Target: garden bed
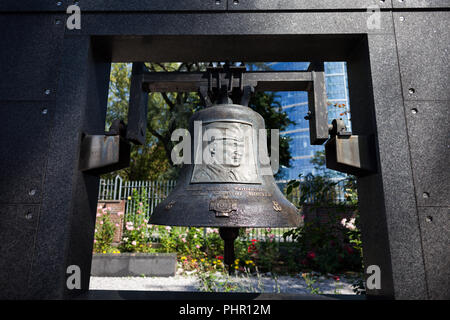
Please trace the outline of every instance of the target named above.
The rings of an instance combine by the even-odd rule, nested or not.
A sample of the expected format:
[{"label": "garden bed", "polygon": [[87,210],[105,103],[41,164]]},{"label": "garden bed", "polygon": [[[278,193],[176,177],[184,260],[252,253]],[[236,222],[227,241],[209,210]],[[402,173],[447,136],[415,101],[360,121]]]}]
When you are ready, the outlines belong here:
[{"label": "garden bed", "polygon": [[99,277],[122,277],[129,276],[168,277],[176,275],[177,259],[177,255],[173,253],[122,253],[120,254],[94,254],[92,260],[91,275]]}]

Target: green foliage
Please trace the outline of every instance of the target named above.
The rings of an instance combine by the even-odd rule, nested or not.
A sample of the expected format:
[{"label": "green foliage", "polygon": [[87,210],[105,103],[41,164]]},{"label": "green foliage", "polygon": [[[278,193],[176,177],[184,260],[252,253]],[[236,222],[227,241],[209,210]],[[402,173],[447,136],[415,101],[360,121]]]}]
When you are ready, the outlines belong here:
[{"label": "green foliage", "polygon": [[300,187],[299,193],[300,191],[299,206],[303,205],[307,203],[313,203],[317,206],[321,206],[333,204],[336,202],[337,193],[336,188],[338,182],[330,179],[326,177],[309,174],[305,176],[304,180],[300,185],[299,181],[291,180],[288,184],[288,192]]},{"label": "green foliage", "polygon": [[313,158],[310,161],[310,163],[314,165],[314,169],[320,172],[322,176],[327,176],[328,173],[326,169],[326,164],[325,151],[323,150],[321,151],[316,151]]},{"label": "green foliage", "polygon": [[[289,199],[294,199],[293,194],[297,195],[295,204],[304,213],[315,213],[327,211],[327,220],[309,219],[300,227],[285,233],[283,237],[292,237],[298,247],[297,261],[303,269],[331,273],[352,270],[358,271],[362,269],[362,247],[360,230],[358,229],[359,223],[359,213],[357,209],[358,202],[355,177],[351,176],[346,177],[344,188],[344,201],[337,200],[337,187],[338,181],[331,179],[336,176],[332,171],[325,169],[325,152],[319,151],[311,161],[315,167],[322,175],[307,174],[301,184],[299,180],[293,180],[288,183],[286,191]],[[349,219],[342,219],[340,213],[348,212],[353,210],[353,216]]]},{"label": "green foliage", "polygon": [[[173,178],[170,163],[167,158],[167,155],[163,144],[161,144],[157,138],[147,131],[146,138],[146,143],[142,146],[131,145],[130,167],[118,171],[113,173],[103,175],[103,178],[112,178],[119,174],[124,180],[148,180],[169,179]],[[109,127],[114,119],[121,119],[127,122],[129,94],[131,70],[132,65],[128,63],[114,63],[111,68],[109,92],[107,113],[106,118],[106,126],[105,130],[109,130]],[[149,104],[156,104],[155,99],[158,100],[158,96],[155,94],[149,96]]]},{"label": "green foliage", "polygon": [[345,181],[344,189],[345,191],[344,195],[345,199],[345,204],[356,207],[358,204],[357,186],[356,177],[354,176],[348,176]]},{"label": "green foliage", "polygon": [[115,230],[114,224],[112,222],[110,216],[110,208],[102,209],[104,208],[97,208],[97,214],[96,225],[94,239],[94,253],[110,253],[113,249],[111,245],[112,244]]},{"label": "green foliage", "polygon": [[[294,242],[275,242],[272,228],[262,229],[262,236],[268,241],[261,241],[249,238],[248,230],[241,228],[239,237],[235,242],[235,253],[236,259],[231,267],[241,273],[258,269],[262,271],[280,274],[312,270],[327,273],[333,273],[352,270],[359,271],[361,267],[362,246],[359,231],[357,227],[359,218],[356,211],[353,218],[340,221],[330,213],[328,222],[308,221],[303,226],[284,234],[285,238],[292,237]],[[147,197],[144,190],[140,194],[134,190],[133,196],[129,197],[128,205],[135,210],[126,217],[124,231],[120,250],[124,252],[178,252],[180,266],[185,270],[198,270],[202,268],[213,271],[219,271],[224,270],[223,259],[223,241],[220,237],[217,228],[196,228],[147,225],[149,212]],[[342,210],[349,210],[349,204],[353,205],[357,203],[356,193],[354,189],[354,180],[350,179],[346,187],[346,203],[336,206],[329,207],[331,212]],[[315,210],[322,206],[312,205],[303,199],[297,202],[301,209]],[[108,245],[101,247],[99,242],[96,246],[98,252],[109,252]],[[325,184],[321,183],[321,188],[309,187],[308,191],[319,190],[318,199],[322,199],[320,195]],[[294,188],[301,189],[301,185],[298,181],[290,184],[290,191],[294,192]],[[160,238],[157,246],[151,243],[151,238]],[[100,233],[95,238],[100,241]],[[310,181],[323,181],[315,179]]]},{"label": "green foliage", "polygon": [[147,200],[147,194],[144,188],[140,193],[133,189],[133,195],[128,204],[134,208],[133,212],[125,217],[125,224],[122,237],[122,241],[120,247],[121,251],[126,252],[154,252],[154,250],[151,246],[149,239],[151,237],[152,229],[147,220],[149,208]]},{"label": "green foliage", "polygon": [[157,226],[160,242],[161,247],[161,251],[166,253],[177,252],[179,233],[180,228],[173,228],[169,226]]},{"label": "green foliage", "polygon": [[279,247],[279,243],[274,242],[274,235],[272,232],[271,228],[267,228],[263,230],[264,239],[268,239],[268,241],[257,242],[257,246],[258,254],[255,258],[256,262],[259,267],[261,271],[265,271],[269,272],[273,270],[278,263],[280,256]]},{"label": "green foliage", "polygon": [[220,269],[216,268],[210,269],[208,262],[204,262],[199,265],[198,279],[199,281],[199,287],[200,291],[207,292],[233,292],[238,291],[239,287],[237,284],[232,281],[223,268]]},{"label": "green foliage", "polygon": [[343,226],[339,220],[330,218],[328,222],[317,222],[319,221],[306,222],[303,226],[285,233],[286,237],[291,236],[296,242],[299,248],[298,261],[303,270],[313,270],[325,273],[334,273],[352,270],[361,270],[361,251],[350,240],[355,237],[359,238],[359,231],[353,223]]},{"label": "green foliage", "polygon": [[212,272],[204,267],[205,266],[201,264],[200,271],[198,274],[199,284],[200,282],[199,287],[200,291],[205,292],[217,292],[221,289],[219,289],[217,284],[219,278],[217,274]]},{"label": "green foliage", "polygon": [[313,157],[310,161],[310,163],[314,165],[314,167],[315,171],[319,173],[317,175],[327,179],[332,178],[343,178],[347,177],[346,175],[340,172],[326,168],[326,161],[325,152],[326,151],[322,150],[320,151],[316,151]]},{"label": "green foliage", "polygon": [[[161,93],[152,93],[149,95],[147,128],[149,132],[159,145],[163,147],[166,158],[171,166],[171,154],[173,147],[177,142],[170,141],[172,133],[175,129],[182,128],[188,128],[189,120],[195,111],[201,108],[199,95],[195,93],[177,92],[173,93],[167,92]],[[203,64],[193,63],[147,63],[148,69],[154,72],[158,72],[162,71],[166,72],[199,71],[204,69]],[[178,171],[174,168],[173,170]]]},{"label": "green foliage", "polygon": [[[204,237],[204,228],[186,227],[181,227],[159,226],[159,237],[161,248],[164,252],[177,252],[179,256],[189,257],[189,259],[200,259],[213,255],[208,255],[207,247],[210,247],[210,251],[212,254],[216,252],[211,252],[212,246],[208,245],[208,240],[210,237]],[[211,243],[213,244],[217,241],[213,235]]]},{"label": "green foliage", "polygon": [[108,130],[113,120],[118,119],[122,119],[126,122],[127,118],[129,95],[130,82],[131,72],[131,63],[114,63],[111,67],[110,80],[109,87],[108,106],[108,110],[106,116],[106,125],[105,130]]},{"label": "green foliage", "polygon": [[[265,290],[261,274],[257,268],[251,273],[247,267],[242,273],[231,275],[222,271],[222,272],[200,269],[198,274],[199,284],[199,290],[206,292],[238,292],[257,293],[261,293]],[[275,275],[272,279],[274,279],[273,292],[281,293],[281,289],[278,283],[278,279]],[[256,283],[253,281],[256,275]]]},{"label": "green foliage", "polygon": [[[345,184],[345,202],[337,203],[336,182],[325,176],[315,176],[310,174],[306,176],[302,183],[294,180],[289,182],[287,188],[288,195],[298,191],[300,195],[297,205],[301,211],[317,212],[321,210],[328,210],[326,221],[321,221],[317,218],[306,222],[300,227],[285,233],[283,237],[291,237],[297,243],[299,251],[298,262],[303,269],[312,270],[328,273],[333,273],[350,270],[362,270],[362,248],[360,231],[357,227],[359,223],[359,215],[357,209],[356,181],[354,177],[349,177]],[[347,212],[354,209],[353,218],[340,220],[337,214]]]},{"label": "green foliage", "polygon": [[314,286],[317,281],[317,279],[312,275],[308,273],[303,273],[302,276],[307,286],[308,291],[312,294],[322,294],[322,292],[319,288]]}]

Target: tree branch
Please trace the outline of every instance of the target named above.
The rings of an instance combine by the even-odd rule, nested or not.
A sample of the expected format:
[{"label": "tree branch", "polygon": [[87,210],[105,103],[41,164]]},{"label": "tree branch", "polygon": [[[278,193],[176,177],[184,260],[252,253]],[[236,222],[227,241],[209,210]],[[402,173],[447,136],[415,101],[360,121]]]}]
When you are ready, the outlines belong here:
[{"label": "tree branch", "polygon": [[165,137],[160,134],[155,130],[153,128],[149,127],[148,129],[151,134],[158,138],[158,139],[162,144],[164,148],[167,158],[169,161],[172,166],[173,164],[171,157],[170,138],[171,137]]},{"label": "tree branch", "polygon": [[164,137],[155,130],[153,128],[149,127],[148,128],[149,132],[160,140],[161,140],[162,143],[164,141]]},{"label": "tree branch", "polygon": [[168,96],[166,92],[161,92],[161,94],[164,100],[167,104],[169,107],[170,111],[173,111],[175,107],[175,103],[171,100],[170,99]]}]

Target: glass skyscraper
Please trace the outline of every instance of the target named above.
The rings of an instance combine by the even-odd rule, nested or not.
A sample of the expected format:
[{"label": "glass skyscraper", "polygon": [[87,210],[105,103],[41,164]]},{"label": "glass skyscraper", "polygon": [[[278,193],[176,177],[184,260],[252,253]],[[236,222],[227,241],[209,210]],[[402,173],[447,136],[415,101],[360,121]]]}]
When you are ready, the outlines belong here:
[{"label": "glass skyscraper", "polygon": [[[297,179],[300,174],[306,175],[307,173],[317,174],[311,161],[314,156],[315,152],[323,150],[325,146],[314,146],[310,145],[309,130],[309,122],[304,118],[308,110],[308,101],[307,92],[294,91],[296,92],[278,92],[279,100],[283,109],[295,124],[289,126],[282,134],[291,137],[290,148],[292,159],[290,168],[281,168],[281,179],[286,180]],[[336,118],[342,118],[347,124],[349,130],[351,130],[350,123],[347,74],[345,62],[329,62],[325,64],[325,72],[326,88],[328,103],[328,114],[329,122]],[[280,71],[295,70],[300,71],[305,70],[309,67],[309,62],[285,62],[281,63],[268,63],[267,66],[274,70]]]}]

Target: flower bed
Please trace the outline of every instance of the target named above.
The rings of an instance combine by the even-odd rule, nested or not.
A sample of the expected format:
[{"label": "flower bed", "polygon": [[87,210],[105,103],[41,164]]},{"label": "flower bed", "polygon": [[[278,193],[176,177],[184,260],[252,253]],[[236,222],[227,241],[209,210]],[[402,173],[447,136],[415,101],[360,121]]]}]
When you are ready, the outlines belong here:
[{"label": "flower bed", "polygon": [[[327,222],[317,218],[323,215],[318,213],[313,221],[305,221],[305,225],[286,233],[285,237],[291,237],[295,242],[280,242],[274,241],[274,234],[271,228],[262,229],[263,237],[266,241],[260,241],[250,237],[248,230],[241,228],[239,236],[235,243],[235,253],[236,259],[231,267],[238,272],[242,273],[259,271],[280,274],[295,274],[314,271],[325,273],[336,273],[348,271],[360,272],[362,250],[358,225],[357,211],[351,216],[351,208],[346,204],[342,206],[331,206],[322,204],[318,207],[308,206],[310,212],[316,211],[320,213],[322,208],[336,212],[336,221],[330,218],[334,215],[327,212]],[[147,218],[149,210],[145,192],[141,194],[134,193],[132,197],[128,200],[133,202],[132,206],[136,211],[124,217],[124,227],[122,240],[119,246],[115,247],[111,245],[113,225],[108,216],[108,209],[100,208],[98,213],[94,249],[94,253],[176,253],[178,266],[182,270],[188,272],[196,271],[207,272],[226,272],[223,260],[224,247],[217,228],[176,227],[149,225]],[[158,248],[153,244],[150,239],[159,238]],[[338,210],[344,211],[348,217],[344,220]],[[306,205],[299,205],[301,209],[306,210]]]}]

